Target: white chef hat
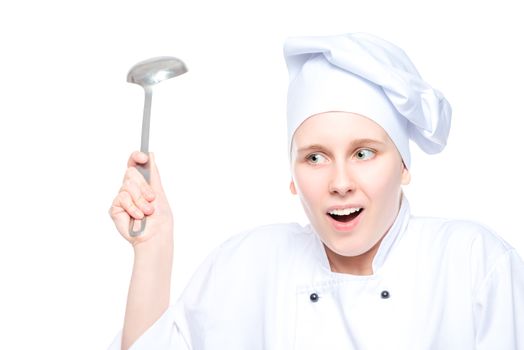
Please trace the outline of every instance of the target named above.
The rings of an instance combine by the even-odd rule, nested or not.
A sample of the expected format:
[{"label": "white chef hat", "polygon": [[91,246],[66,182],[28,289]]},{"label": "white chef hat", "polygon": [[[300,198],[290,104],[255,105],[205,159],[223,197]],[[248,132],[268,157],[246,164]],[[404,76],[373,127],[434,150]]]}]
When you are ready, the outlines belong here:
[{"label": "white chef hat", "polygon": [[309,117],[323,112],[336,111],[352,112],[369,118],[383,127],[395,144],[408,168],[410,164],[409,139],[413,140],[424,151],[429,154],[438,153],[445,147],[450,128],[451,114],[451,107],[442,94],[423,80],[410,60],[402,49],[380,38],[365,33],[356,33],[332,36],[294,37],[287,39],[284,46],[284,53],[290,76],[287,113],[288,119],[288,151],[290,151],[292,138],[297,128]]}]

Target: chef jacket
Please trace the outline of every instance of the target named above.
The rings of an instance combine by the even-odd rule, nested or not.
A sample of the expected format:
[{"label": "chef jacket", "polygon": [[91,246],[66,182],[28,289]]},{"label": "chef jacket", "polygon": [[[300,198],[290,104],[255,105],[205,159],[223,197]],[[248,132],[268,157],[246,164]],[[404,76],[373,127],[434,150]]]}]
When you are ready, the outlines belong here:
[{"label": "chef jacket", "polygon": [[[218,247],[199,268],[176,304],[170,307],[132,346],[132,350],[170,349],[177,350],[291,350],[431,349],[460,350],[474,349],[505,350],[524,349],[524,262],[510,245],[486,228],[474,222],[411,216],[408,202],[404,196],[396,221],[381,242],[372,265],[374,274],[362,276],[332,272],[322,243],[310,225],[278,224],[263,226],[235,236]],[[120,350],[121,331],[109,349]]]}]

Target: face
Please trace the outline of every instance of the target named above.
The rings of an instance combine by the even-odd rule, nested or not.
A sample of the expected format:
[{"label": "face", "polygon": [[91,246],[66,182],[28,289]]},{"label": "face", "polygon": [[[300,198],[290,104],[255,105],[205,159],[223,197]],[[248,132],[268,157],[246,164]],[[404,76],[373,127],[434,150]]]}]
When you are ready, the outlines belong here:
[{"label": "face", "polygon": [[399,211],[402,185],[409,183],[410,176],[396,147],[383,128],[368,118],[355,114],[343,112],[327,112],[310,117],[296,130],[292,143],[292,180],[290,188],[293,194],[298,194],[309,220],[327,248],[338,255],[346,257],[356,257],[371,251],[377,244],[392,225]]}]

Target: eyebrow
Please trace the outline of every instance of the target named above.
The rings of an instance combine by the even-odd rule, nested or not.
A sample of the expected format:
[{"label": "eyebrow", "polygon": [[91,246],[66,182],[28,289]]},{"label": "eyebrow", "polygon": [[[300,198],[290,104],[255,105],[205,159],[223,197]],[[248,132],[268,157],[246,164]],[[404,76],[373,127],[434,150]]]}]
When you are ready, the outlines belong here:
[{"label": "eyebrow", "polygon": [[[366,146],[379,145],[383,145],[386,143],[380,140],[365,138],[361,139],[358,139],[351,141],[350,145],[350,149],[359,146],[363,146],[368,145]],[[296,153],[299,153],[312,150],[321,150],[326,148],[325,146],[318,144],[312,144],[299,148]]]}]

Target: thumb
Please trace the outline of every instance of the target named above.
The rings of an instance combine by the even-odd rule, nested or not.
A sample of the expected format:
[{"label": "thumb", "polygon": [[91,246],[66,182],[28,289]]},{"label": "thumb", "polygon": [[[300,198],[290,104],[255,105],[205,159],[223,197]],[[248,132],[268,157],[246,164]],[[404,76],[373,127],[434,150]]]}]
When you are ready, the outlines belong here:
[{"label": "thumb", "polygon": [[156,192],[158,191],[163,192],[163,188],[162,185],[158,168],[156,164],[155,157],[153,152],[150,152],[149,154],[150,180],[150,184],[154,191]]}]

